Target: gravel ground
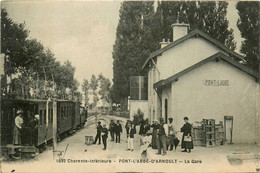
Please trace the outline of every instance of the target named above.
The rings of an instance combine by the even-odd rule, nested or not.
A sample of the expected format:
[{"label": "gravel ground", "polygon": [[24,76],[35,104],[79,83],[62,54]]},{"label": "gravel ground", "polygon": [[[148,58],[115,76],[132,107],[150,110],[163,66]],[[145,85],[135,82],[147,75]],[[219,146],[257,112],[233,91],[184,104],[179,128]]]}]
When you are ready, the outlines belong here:
[{"label": "gravel ground", "polygon": [[[95,117],[90,117],[84,128],[78,131],[73,135],[66,138],[58,143],[58,151],[63,151],[59,159],[53,160],[53,153],[51,147],[46,150],[34,159],[28,160],[20,160],[13,162],[2,162],[1,167],[3,172],[58,172],[121,172],[125,171],[138,172],[204,172],[256,172],[256,170],[260,168],[260,159],[259,155],[260,151],[260,147],[256,145],[230,145],[220,146],[213,148],[197,147],[190,153],[182,153],[179,146],[176,151],[168,151],[166,156],[156,155],[157,151],[149,148],[147,152],[147,156],[148,160],[142,160],[140,148],[140,136],[135,134],[134,145],[134,151],[127,151],[126,135],[124,127],[121,137],[121,143],[110,142],[110,135],[107,141],[108,141],[108,146],[106,151],[102,150],[103,145],[85,145],[85,136],[95,136],[96,131],[95,126]],[[107,128],[111,119],[121,121],[123,128],[126,121],[125,118],[110,116],[99,115],[97,118],[101,121],[102,124],[107,124]],[[67,146],[67,153],[64,152]]]}]

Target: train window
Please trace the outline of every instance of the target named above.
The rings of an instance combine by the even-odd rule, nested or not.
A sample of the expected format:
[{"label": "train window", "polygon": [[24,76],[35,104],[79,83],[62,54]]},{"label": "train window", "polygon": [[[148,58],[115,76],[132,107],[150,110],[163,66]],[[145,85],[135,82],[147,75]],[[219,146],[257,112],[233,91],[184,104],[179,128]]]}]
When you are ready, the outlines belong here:
[{"label": "train window", "polygon": [[42,110],[40,110],[40,125],[42,125]]},{"label": "train window", "polygon": [[52,122],[51,121],[51,118],[50,120],[51,116],[51,109],[48,109],[48,123]]},{"label": "train window", "polygon": [[66,118],[66,106],[64,106],[64,118]]},{"label": "train window", "polygon": [[62,105],[61,110],[61,117],[64,117],[64,107]]},{"label": "train window", "polygon": [[64,112],[63,115],[65,119],[66,116],[66,107],[64,105],[63,110],[64,108]]},{"label": "train window", "polygon": [[53,122],[53,109],[51,109],[51,122]]},{"label": "train window", "polygon": [[46,108],[44,111],[44,117],[43,115],[44,120],[44,124],[46,124]]}]

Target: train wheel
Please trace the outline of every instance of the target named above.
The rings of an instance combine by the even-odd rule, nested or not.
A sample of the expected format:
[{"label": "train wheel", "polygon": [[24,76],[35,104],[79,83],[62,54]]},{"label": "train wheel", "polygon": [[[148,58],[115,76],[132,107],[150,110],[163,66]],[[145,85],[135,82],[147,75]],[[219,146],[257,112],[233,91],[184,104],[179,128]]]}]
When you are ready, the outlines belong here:
[{"label": "train wheel", "polygon": [[9,157],[13,160],[18,160],[22,158],[22,157],[21,153],[17,153],[13,154],[10,154]]}]

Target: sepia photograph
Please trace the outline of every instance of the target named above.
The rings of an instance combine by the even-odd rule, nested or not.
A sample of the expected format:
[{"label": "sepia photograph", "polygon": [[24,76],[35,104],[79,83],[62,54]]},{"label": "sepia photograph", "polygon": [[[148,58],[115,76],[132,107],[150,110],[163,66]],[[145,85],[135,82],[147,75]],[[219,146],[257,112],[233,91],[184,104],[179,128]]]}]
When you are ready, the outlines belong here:
[{"label": "sepia photograph", "polygon": [[147,0],[141,1],[105,0],[1,0],[0,97],[0,173],[42,173],[129,172],[260,172],[260,1],[203,1]]}]

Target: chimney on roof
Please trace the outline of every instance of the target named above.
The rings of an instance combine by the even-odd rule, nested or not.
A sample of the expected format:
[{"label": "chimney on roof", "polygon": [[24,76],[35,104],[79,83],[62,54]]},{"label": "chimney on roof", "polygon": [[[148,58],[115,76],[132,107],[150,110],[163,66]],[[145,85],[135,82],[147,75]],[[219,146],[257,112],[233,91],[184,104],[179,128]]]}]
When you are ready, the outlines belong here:
[{"label": "chimney on roof", "polygon": [[173,42],[184,36],[188,34],[189,24],[181,23],[179,23],[179,20],[178,17],[176,23],[172,24],[171,26],[173,30]]},{"label": "chimney on roof", "polygon": [[161,49],[165,47],[171,43],[169,38],[166,42],[164,38],[162,42],[160,42],[161,48]]}]

